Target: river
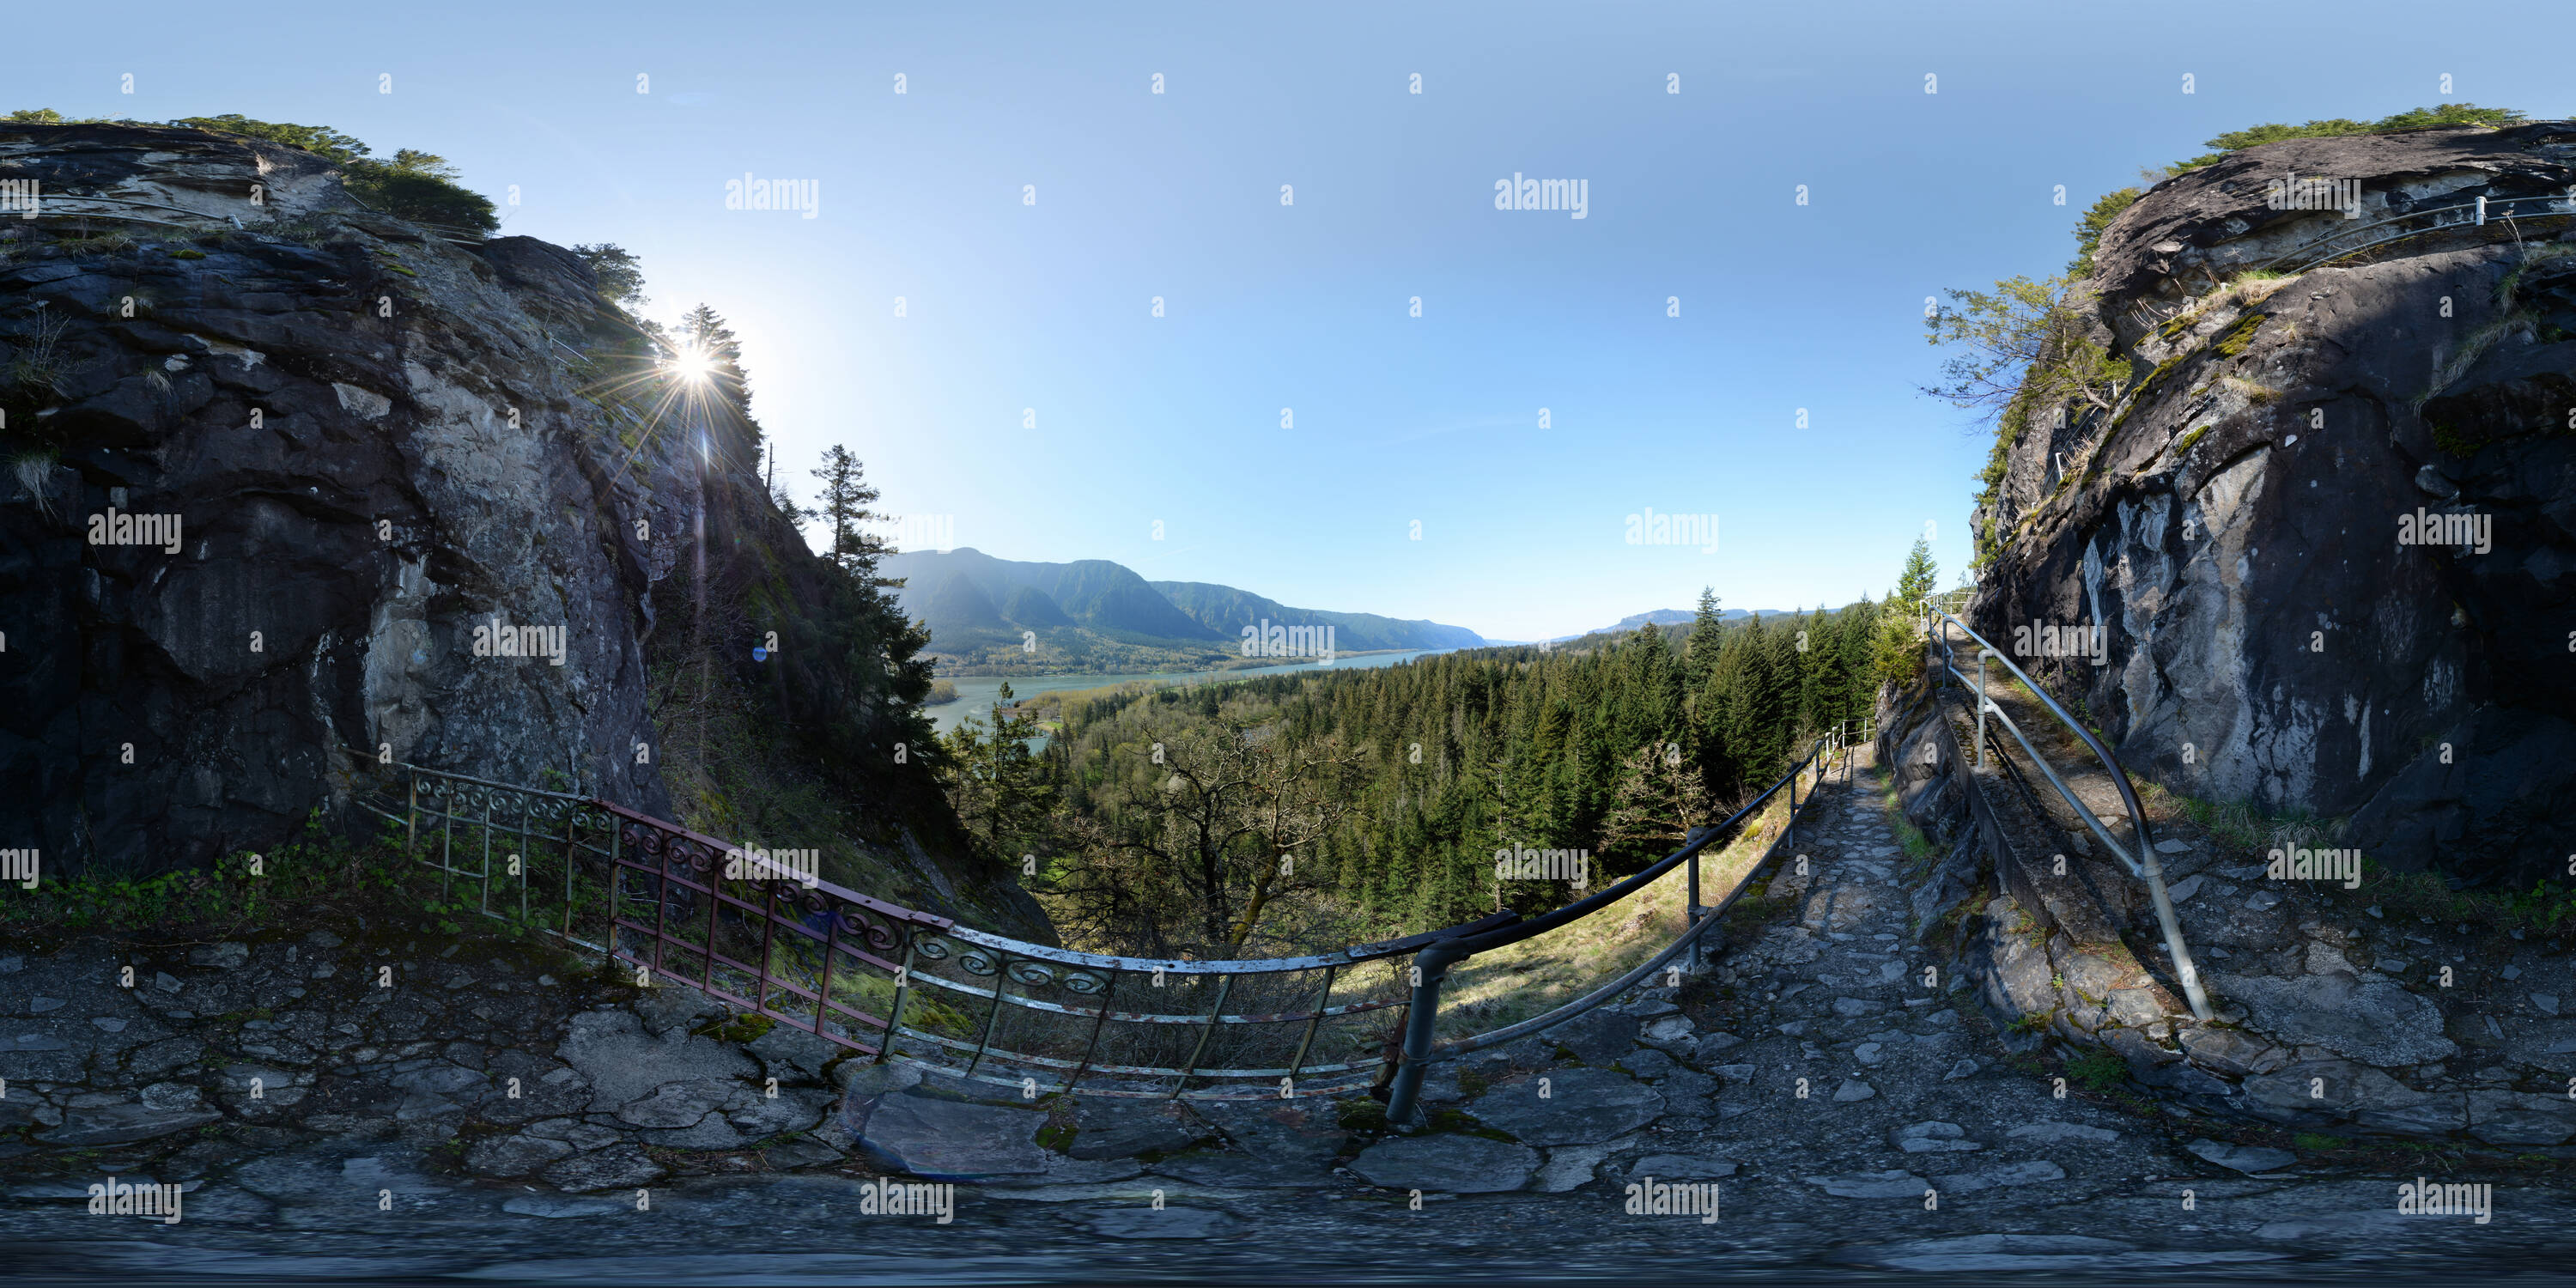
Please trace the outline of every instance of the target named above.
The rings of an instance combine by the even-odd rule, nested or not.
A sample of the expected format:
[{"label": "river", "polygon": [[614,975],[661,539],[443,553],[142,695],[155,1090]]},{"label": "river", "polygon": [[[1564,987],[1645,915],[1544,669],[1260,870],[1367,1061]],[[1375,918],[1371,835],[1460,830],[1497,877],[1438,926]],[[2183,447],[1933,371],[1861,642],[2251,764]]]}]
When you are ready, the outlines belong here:
[{"label": "river", "polygon": [[[970,715],[988,721],[1002,683],[1010,683],[1017,701],[1045,692],[1102,688],[1139,681],[1184,684],[1304,671],[1368,669],[1396,664],[1447,650],[1410,650],[1335,658],[1332,662],[1311,661],[1242,669],[1130,674],[1080,674],[1006,677],[988,676],[958,677],[951,679],[960,695],[957,701],[928,708],[939,733],[944,734]],[[1043,747],[1042,737],[1032,742],[1033,747]]]}]

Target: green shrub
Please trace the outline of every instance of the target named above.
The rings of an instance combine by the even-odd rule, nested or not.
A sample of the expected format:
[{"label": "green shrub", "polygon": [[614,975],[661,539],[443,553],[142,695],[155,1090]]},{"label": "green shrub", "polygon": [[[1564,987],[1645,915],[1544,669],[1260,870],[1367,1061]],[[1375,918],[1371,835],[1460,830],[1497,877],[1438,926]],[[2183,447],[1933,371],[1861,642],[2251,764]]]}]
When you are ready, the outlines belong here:
[{"label": "green shrub", "polygon": [[2216,151],[2163,167],[2164,178],[2216,163],[2233,152],[2287,139],[2353,136],[2462,125],[2507,126],[2524,121],[2525,113],[2511,109],[2479,108],[2473,104],[2461,103],[2411,109],[2369,122],[2340,118],[2315,119],[2298,126],[2272,122],[2222,134],[2204,143]]},{"label": "green shrub", "polygon": [[390,161],[371,158],[369,146],[354,137],[327,127],[259,121],[236,114],[181,118],[169,124],[261,139],[305,150],[330,160],[341,168],[344,189],[368,207],[412,222],[450,226],[488,234],[499,227],[492,201],[459,185],[456,168],[439,156],[410,149],[400,149]]},{"label": "green shrub", "polygon": [[2110,1053],[2096,1051],[2068,1063],[2066,1073],[2069,1078],[2096,1092],[2108,1091],[2120,1085],[2127,1077],[2128,1067],[2124,1059]]}]

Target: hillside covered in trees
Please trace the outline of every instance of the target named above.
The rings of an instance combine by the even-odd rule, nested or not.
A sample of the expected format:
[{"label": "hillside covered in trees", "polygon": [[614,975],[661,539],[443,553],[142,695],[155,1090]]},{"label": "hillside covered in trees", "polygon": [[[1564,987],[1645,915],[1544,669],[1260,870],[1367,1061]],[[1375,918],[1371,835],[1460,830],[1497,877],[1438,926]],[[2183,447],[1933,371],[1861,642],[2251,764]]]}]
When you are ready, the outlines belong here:
[{"label": "hillside covered in trees", "polygon": [[1310,672],[1073,699],[1063,704],[1060,732],[1035,756],[1022,749],[1029,722],[1008,718],[995,734],[973,719],[951,733],[941,761],[961,816],[998,862],[1015,858],[1068,942],[1149,954],[1253,955],[1468,920],[1502,906],[1536,912],[1577,895],[1570,879],[1496,879],[1496,850],[1583,851],[1589,887],[1639,869],[1769,785],[1823,731],[1867,718],[1881,678],[1912,660],[1914,607],[1934,584],[1929,554],[1918,544],[1895,599],[1823,613],[1728,620],[1708,593],[1687,630],[1654,627],[1577,648],[1518,647],[1457,652],[1379,669]]}]

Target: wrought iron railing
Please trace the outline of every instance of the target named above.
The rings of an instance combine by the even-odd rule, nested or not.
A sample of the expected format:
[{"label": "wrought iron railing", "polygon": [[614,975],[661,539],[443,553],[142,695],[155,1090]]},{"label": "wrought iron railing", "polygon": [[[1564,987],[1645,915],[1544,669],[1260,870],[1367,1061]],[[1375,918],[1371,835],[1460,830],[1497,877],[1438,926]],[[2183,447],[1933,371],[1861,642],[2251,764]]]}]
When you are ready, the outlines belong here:
[{"label": "wrought iron railing", "polygon": [[[2005,655],[1952,614],[1936,606],[1926,606],[1927,649],[1939,651],[1942,674],[1934,677],[1941,685],[1953,682],[1976,695],[1975,764],[1982,768],[1985,758],[1985,721],[1990,714],[2019,742],[2032,764],[2095,837],[2139,879],[2147,885],[2174,968],[2195,1017],[2206,1022],[2213,1014],[2173,908],[2143,809],[2121,763],[2103,743]],[[2116,787],[2131,822],[2135,853],[2122,844],[2040,753],[2014,721],[1987,692],[1985,662],[1990,657],[2003,665],[2048,712],[2083,742],[2098,759]],[[1951,630],[1964,634],[1978,645],[1975,680],[1959,672],[1952,649]]]},{"label": "wrought iron railing", "polygon": [[[1246,960],[1153,959],[1084,953],[995,935],[852,891],[772,857],[597,798],[403,765],[360,804],[401,827],[407,853],[439,871],[444,896],[470,883],[476,911],[521,921],[635,972],[639,984],[681,984],[878,1061],[899,1060],[945,1076],[1037,1094],[1262,1101],[1381,1091],[1400,1122],[1427,1064],[1546,1030],[1600,1005],[1689,952],[1695,967],[1702,935],[1797,829],[1802,781],[1822,779],[1852,743],[1840,725],[1758,798],[1652,867],[1586,899],[1532,919],[1506,912],[1462,925],[1311,956]],[[1593,992],[1532,1019],[1432,1048],[1440,975],[1467,955],[1536,936],[1619,902],[1684,863],[1690,868],[1688,926],[1672,944]],[[1782,835],[1714,906],[1700,905],[1699,856],[1786,790],[1791,806]],[[1378,1013],[1401,1009],[1420,1030],[1386,1092],[1391,1028]]]},{"label": "wrought iron railing", "polygon": [[[1305,957],[1214,961],[1133,958],[1084,953],[997,936],[791,871],[780,861],[606,801],[405,765],[363,806],[401,826],[407,852],[441,872],[442,889],[471,883],[475,909],[547,922],[545,931],[633,970],[644,984],[683,984],[877,1060],[896,1059],[957,1078],[1038,1094],[1237,1101],[1346,1095],[1372,1085],[1383,1036],[1365,1029],[1373,1013],[1406,1005],[1391,979],[1363,978],[1367,963],[1405,956],[1441,931]],[[1358,1029],[1367,1057],[1335,1059]]]}]

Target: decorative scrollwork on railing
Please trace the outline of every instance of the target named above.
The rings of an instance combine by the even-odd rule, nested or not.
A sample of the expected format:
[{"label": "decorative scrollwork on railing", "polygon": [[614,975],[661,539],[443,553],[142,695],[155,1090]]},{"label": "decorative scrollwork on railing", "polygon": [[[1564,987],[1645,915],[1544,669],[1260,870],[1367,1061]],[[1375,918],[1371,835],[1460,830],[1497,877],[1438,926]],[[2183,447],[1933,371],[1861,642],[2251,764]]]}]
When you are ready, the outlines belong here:
[{"label": "decorative scrollwork on railing", "polygon": [[1011,962],[1006,972],[1013,981],[1032,987],[1059,985],[1074,994],[1088,996],[1104,992],[1108,986],[1107,978],[1097,973],[1037,960],[1022,959]]},{"label": "decorative scrollwork on railing", "polygon": [[702,880],[717,867],[718,855],[709,847],[690,838],[664,829],[630,821],[623,828],[627,844],[636,852],[654,861],[648,864],[674,876],[696,876]]},{"label": "decorative scrollwork on railing", "polygon": [[[903,942],[895,927],[871,916],[863,909],[848,905],[836,905],[829,899],[809,899],[804,902],[810,913],[802,921],[819,934],[828,934],[847,944],[854,940],[881,958],[895,953]],[[819,925],[816,916],[818,911],[822,914]],[[810,896],[820,892],[803,892]]]},{"label": "decorative scrollwork on railing", "polygon": [[960,968],[969,974],[988,978],[999,973],[1001,966],[993,952],[979,945],[962,944],[926,929],[914,932],[915,952],[923,958],[936,961],[954,959]]}]

